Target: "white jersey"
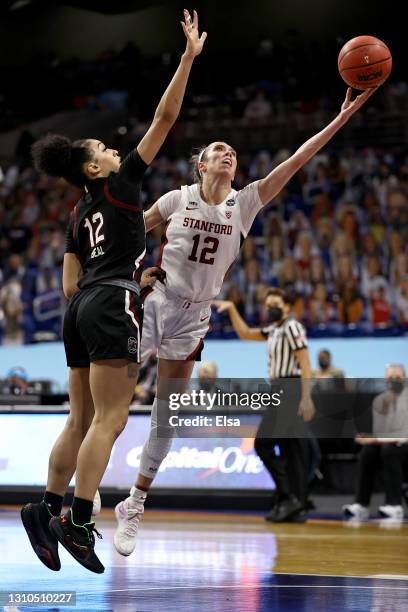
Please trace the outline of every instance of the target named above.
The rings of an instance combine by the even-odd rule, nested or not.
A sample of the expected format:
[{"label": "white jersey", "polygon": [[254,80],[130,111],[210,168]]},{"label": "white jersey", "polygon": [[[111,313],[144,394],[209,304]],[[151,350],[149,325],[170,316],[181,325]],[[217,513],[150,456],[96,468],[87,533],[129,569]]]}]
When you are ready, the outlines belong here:
[{"label": "white jersey", "polygon": [[184,186],[179,190],[172,191],[162,196],[158,201],[158,206],[161,216],[166,222],[158,264],[166,273],[166,286],[176,295],[194,302],[201,302],[215,298],[220,292],[224,278],[230,266],[238,256],[242,240],[247,236],[256,215],[263,206],[258,193],[258,180],[238,192],[232,189],[222,203],[210,206],[201,199],[199,185]]}]

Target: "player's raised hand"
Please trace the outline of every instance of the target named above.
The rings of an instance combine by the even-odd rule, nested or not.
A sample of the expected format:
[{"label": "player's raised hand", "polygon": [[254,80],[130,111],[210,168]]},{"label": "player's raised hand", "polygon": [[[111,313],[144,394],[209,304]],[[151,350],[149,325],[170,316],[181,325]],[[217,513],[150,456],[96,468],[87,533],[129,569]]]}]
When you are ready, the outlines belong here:
[{"label": "player's raised hand", "polygon": [[346,96],[341,108],[341,114],[346,120],[359,109],[378,88],[379,87],[375,87],[367,89],[361,94],[357,96],[353,101],[352,98],[352,88],[349,87],[347,90]]},{"label": "player's raised hand", "polygon": [[198,24],[198,16],[196,11],[194,10],[192,20],[188,10],[184,9],[184,21],[180,21],[187,40],[184,56],[192,59],[201,53],[205,41],[208,33],[204,32],[199,37]]}]

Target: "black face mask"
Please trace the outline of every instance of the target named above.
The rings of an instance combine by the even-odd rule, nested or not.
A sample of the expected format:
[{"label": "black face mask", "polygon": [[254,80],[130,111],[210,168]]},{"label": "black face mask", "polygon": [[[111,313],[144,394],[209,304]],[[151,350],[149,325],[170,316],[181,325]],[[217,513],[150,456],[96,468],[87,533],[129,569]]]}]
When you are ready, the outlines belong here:
[{"label": "black face mask", "polygon": [[269,321],[273,323],[277,322],[281,320],[283,315],[283,311],[282,308],[278,307],[273,307],[269,308]]},{"label": "black face mask", "polygon": [[404,382],[400,380],[396,379],[395,380],[391,380],[388,382],[388,386],[391,391],[396,394],[400,394],[403,390],[404,386]]},{"label": "black face mask", "polygon": [[320,368],[324,370],[329,368],[330,364],[331,363],[327,360],[323,358],[322,358],[318,360],[318,361]]}]

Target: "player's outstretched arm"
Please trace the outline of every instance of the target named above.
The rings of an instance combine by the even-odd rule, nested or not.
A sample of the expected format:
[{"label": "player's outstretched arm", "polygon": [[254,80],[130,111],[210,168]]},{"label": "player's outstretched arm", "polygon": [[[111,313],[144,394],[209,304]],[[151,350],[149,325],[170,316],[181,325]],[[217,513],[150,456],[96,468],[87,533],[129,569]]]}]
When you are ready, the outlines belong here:
[{"label": "player's outstretched arm", "polygon": [[184,9],[184,20],[181,24],[187,40],[186,44],[186,48],[181,58],[180,63],[170,83],[162,97],[156,110],[152,123],[147,132],[139,144],[137,150],[140,156],[146,164],[150,164],[158,152],[179,114],[184,96],[188,79],[194,58],[200,54],[207,36],[205,31],[199,37],[198,26],[198,16],[196,10],[192,21],[188,11]]},{"label": "player's outstretched arm", "polygon": [[239,313],[235,305],[230,301],[215,300],[211,303],[217,307],[217,313],[228,312],[233,327],[239,338],[244,340],[265,341],[266,339],[259,329],[255,328],[250,328],[242,318]]},{"label": "player's outstretched arm", "polygon": [[258,186],[259,195],[261,200],[264,205],[270,202],[282,189],[298,170],[310,160],[321,148],[327,144],[338,131],[350,118],[368,99],[374,92],[378,88],[372,88],[365,91],[352,100],[352,89],[348,88],[347,93],[340,112],[331,123],[330,123],[321,131],[308,140],[287,160],[279,165],[268,175],[259,181]]}]

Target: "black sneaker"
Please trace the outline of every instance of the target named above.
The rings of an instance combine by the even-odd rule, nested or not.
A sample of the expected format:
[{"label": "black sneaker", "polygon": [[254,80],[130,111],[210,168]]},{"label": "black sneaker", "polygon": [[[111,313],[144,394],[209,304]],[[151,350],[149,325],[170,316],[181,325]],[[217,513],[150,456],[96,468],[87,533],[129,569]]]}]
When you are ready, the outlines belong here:
[{"label": "black sneaker", "polygon": [[52,518],[50,522],[50,531],[73,557],[82,565],[87,569],[96,573],[104,573],[104,567],[94,552],[95,538],[93,532],[95,532],[100,539],[102,537],[95,528],[95,523],[91,522],[84,525],[77,525],[72,522],[72,513],[71,508],[66,514],[59,517]]},{"label": "black sneaker", "polygon": [[56,571],[60,571],[61,565],[58,553],[58,541],[50,531],[49,526],[49,522],[52,516],[44,500],[38,504],[29,503],[21,509],[21,519],[28,536],[33,549],[40,561],[50,569]]},{"label": "black sneaker", "polygon": [[296,514],[303,509],[303,505],[301,503],[296,497],[293,496],[280,502],[273,515],[269,520],[276,523],[285,522],[290,522],[290,519]]}]

